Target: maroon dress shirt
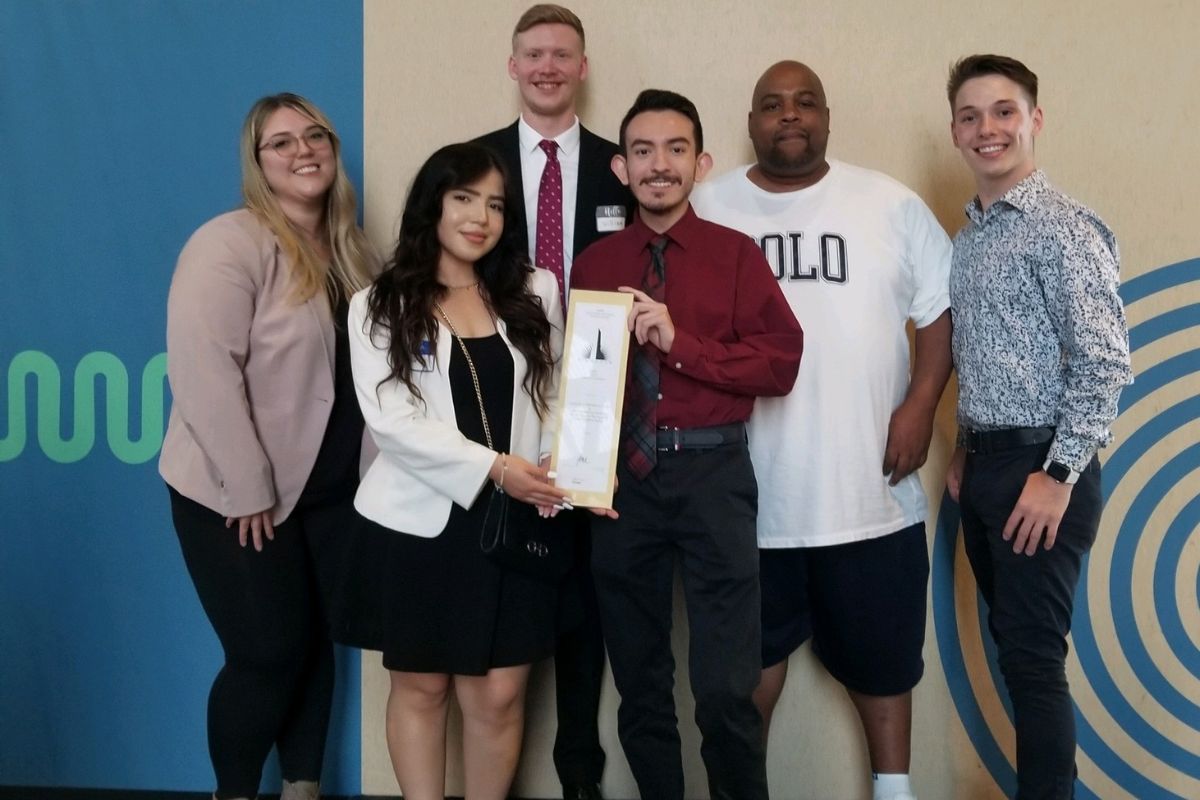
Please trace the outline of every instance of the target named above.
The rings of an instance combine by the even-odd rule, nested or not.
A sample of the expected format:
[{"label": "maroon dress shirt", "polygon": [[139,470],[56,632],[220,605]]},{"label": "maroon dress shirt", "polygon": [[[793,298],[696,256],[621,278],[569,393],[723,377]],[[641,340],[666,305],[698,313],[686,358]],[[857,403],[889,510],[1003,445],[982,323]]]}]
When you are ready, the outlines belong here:
[{"label": "maroon dress shirt", "polygon": [[[671,352],[659,354],[662,369],[657,417],[658,426],[697,428],[747,420],[756,396],[784,396],[794,387],[803,348],[803,332],[778,285],[771,267],[753,240],[739,232],[698,218],[689,204],[686,214],[667,231],[665,301],[676,331]],[[628,228],[595,242],[573,262],[571,288],[614,292],[619,286],[640,287],[650,257],[649,242],[658,235],[637,217]],[[640,345],[632,339],[629,356]],[[644,347],[658,351],[649,342]]]}]

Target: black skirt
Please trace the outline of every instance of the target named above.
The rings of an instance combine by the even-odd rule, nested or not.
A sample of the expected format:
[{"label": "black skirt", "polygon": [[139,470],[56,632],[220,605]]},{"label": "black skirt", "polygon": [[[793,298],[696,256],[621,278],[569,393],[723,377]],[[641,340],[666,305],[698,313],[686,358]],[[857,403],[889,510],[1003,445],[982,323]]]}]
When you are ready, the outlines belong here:
[{"label": "black skirt", "polygon": [[[365,520],[364,546],[376,553],[360,552],[360,562],[375,557],[375,566],[364,565],[366,571],[383,569],[366,583],[381,582],[378,630],[384,665],[390,670],[482,675],[492,668],[530,663],[552,655],[556,641],[557,587],[498,567],[481,552],[479,540],[483,514],[493,487],[488,481],[469,510],[454,504],[445,528],[436,538],[424,538],[390,530]],[[498,334],[465,341],[477,371],[495,450],[509,450],[513,395],[513,362],[503,339]],[[458,427],[469,439],[486,444],[476,393],[468,365],[455,341],[448,370]]]}]

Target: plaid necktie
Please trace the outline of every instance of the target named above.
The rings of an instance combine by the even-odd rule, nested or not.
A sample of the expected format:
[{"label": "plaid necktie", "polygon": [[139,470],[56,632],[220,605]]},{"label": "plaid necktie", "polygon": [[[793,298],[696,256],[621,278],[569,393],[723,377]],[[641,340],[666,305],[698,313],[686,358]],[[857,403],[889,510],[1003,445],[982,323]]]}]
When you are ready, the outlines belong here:
[{"label": "plaid necktie", "polygon": [[539,184],[536,226],[535,257],[536,265],[550,271],[557,279],[565,312],[564,253],[562,207],[563,182],[561,166],[557,156],[558,144],[552,140],[542,140],[538,146],[545,152],[547,160]]},{"label": "plaid necktie", "polygon": [[[656,465],[656,408],[659,397],[660,375],[660,356],[656,348],[649,344],[639,346],[635,344],[632,365],[632,376],[625,399],[623,442],[623,453],[629,470],[639,479],[646,478]],[[668,241],[666,237],[659,237],[650,242],[651,258],[643,277],[643,289],[654,301],[663,302],[665,298],[665,265],[664,252]]]}]

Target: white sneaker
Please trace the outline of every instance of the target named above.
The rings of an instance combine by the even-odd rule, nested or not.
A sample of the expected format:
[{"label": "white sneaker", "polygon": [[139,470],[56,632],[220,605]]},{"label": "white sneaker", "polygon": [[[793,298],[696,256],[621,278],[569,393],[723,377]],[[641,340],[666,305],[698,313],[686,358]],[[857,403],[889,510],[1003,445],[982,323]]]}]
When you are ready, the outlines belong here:
[{"label": "white sneaker", "polygon": [[280,800],[319,800],[319,786],[316,782],[310,781],[301,781],[293,782],[284,780],[282,784],[282,788]]}]

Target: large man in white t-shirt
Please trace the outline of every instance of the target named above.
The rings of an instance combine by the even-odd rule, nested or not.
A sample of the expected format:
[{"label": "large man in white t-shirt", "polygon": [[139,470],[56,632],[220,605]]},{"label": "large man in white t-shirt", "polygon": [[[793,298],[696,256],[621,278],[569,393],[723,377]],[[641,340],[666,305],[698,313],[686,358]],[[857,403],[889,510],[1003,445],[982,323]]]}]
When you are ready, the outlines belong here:
[{"label": "large man in white t-shirt", "polygon": [[[929,562],[925,532],[926,497],[915,471],[925,462],[935,410],[951,369],[948,282],[951,244],[933,215],[914,193],[883,174],[825,158],[830,116],[820,78],[802,63],[784,61],[769,68],[756,84],[747,127],[758,159],[701,187],[692,198],[699,215],[752,235],[760,245],[806,334],[805,357],[795,389],[787,397],[758,399],[749,427],[751,453],[760,488],[758,531],[761,563],[764,672],[755,698],[767,725],[783,687],[789,655],[811,636],[815,654],[848,691],[866,732],[876,800],[910,800],[911,691],[922,675]],[[906,322],[916,326],[916,355],[910,369]]]}]

